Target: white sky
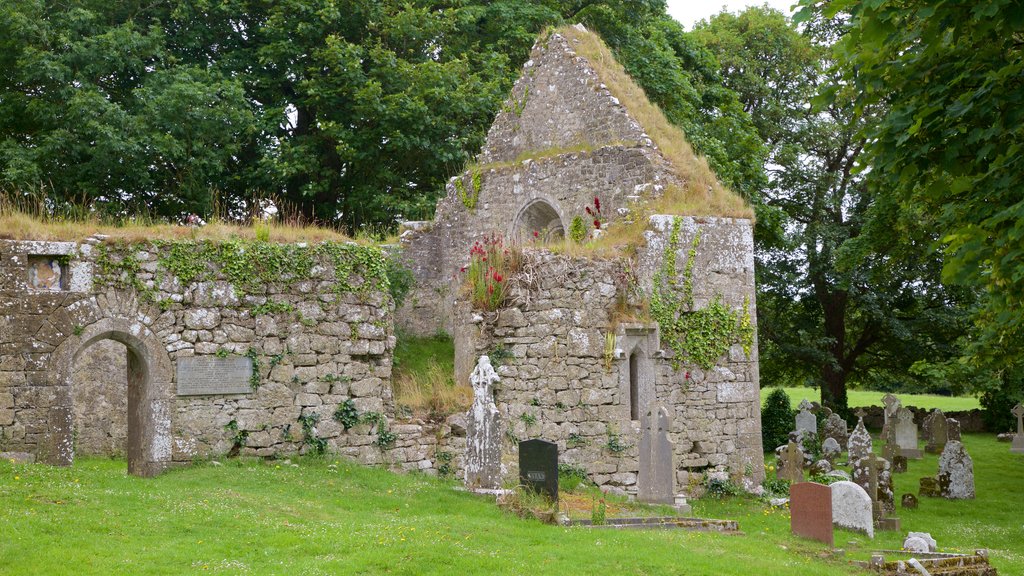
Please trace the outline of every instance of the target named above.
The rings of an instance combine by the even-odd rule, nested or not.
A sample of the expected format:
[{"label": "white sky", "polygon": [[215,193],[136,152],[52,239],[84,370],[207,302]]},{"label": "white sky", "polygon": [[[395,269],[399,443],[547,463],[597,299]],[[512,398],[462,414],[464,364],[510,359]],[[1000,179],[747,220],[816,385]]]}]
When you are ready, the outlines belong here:
[{"label": "white sky", "polygon": [[688,30],[692,30],[694,23],[707,18],[722,11],[723,7],[729,11],[734,13],[742,11],[747,6],[766,4],[787,14],[792,16],[791,6],[795,4],[798,0],[667,0],[667,10],[670,15],[681,23]]}]

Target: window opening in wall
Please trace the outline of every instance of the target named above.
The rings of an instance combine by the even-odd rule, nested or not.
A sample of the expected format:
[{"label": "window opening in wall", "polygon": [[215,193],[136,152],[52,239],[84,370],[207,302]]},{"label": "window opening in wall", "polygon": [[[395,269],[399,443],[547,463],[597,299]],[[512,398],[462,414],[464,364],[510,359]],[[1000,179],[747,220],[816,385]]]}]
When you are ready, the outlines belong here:
[{"label": "window opening in wall", "polygon": [[630,420],[639,420],[639,386],[638,382],[639,376],[639,363],[638,352],[634,351],[630,356],[629,361],[629,384],[630,406]]},{"label": "window opening in wall", "polygon": [[548,202],[541,200],[535,200],[524,208],[518,216],[515,228],[516,234],[522,239],[536,238],[543,242],[562,240],[565,234],[564,227],[557,211]]}]

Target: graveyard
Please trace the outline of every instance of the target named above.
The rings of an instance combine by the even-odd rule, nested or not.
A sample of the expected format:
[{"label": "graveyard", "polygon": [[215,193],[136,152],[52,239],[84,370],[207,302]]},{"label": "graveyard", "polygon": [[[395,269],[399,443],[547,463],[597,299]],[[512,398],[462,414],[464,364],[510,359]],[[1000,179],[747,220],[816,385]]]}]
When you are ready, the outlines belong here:
[{"label": "graveyard", "polygon": [[[765,7],[717,17],[686,33],[656,1],[633,16],[601,1],[564,15],[552,6],[460,5],[442,8],[370,2],[341,21],[336,6],[312,14],[243,14],[252,21],[227,20],[238,41],[207,47],[204,65],[126,90],[145,109],[109,116],[159,138],[111,149],[99,184],[60,178],[85,160],[40,169],[36,134],[0,134],[0,568],[2,574],[582,574],[988,576],[1024,574],[1024,390],[1020,225],[1009,210],[979,223],[952,223],[946,206],[918,208],[915,194],[999,189],[1009,178],[985,180],[1010,161],[989,158],[973,177],[945,157],[915,167],[900,146],[908,139],[968,132],[962,126],[936,131],[931,106],[886,120],[878,81],[845,94],[839,87],[877,70],[839,67],[872,51],[850,44],[883,2],[824,8],[807,0],[794,19]],[[171,44],[129,66],[139,78],[205,49],[172,38],[210,15],[145,10],[153,36],[169,18]],[[302,60],[302,73],[284,72],[311,100],[297,104],[294,86],[269,104],[273,81],[241,80],[253,70],[214,71],[224,82],[204,92],[200,69],[251,41],[260,47],[223,63],[258,62],[270,78]],[[210,145],[178,147],[171,125],[195,120],[160,98],[167,86],[209,116]],[[794,70],[779,72],[732,41],[763,25],[784,43]],[[0,85],[0,113],[38,113],[30,78],[13,101]],[[263,30],[305,18],[327,25],[308,48],[287,55],[308,31]],[[736,77],[745,57],[775,80]],[[187,158],[139,160],[169,142]],[[11,70],[56,47],[20,49]],[[107,136],[77,146],[78,155],[93,154]],[[988,143],[979,155],[1018,147]],[[176,169],[205,154],[202,168]],[[167,112],[167,127],[145,124]],[[335,116],[358,99],[350,118]]]},{"label": "graveyard", "polygon": [[[930,532],[942,551],[969,552],[983,544],[1000,574],[1019,574],[1024,568],[1018,515],[1024,500],[1017,484],[1024,473],[1024,461],[988,435],[964,435],[964,442],[975,461],[978,498],[968,501],[922,498],[917,510],[898,509],[904,532],[877,532],[873,541],[860,533],[836,528],[835,545],[846,553],[836,558],[825,545],[791,535],[788,512],[755,498],[736,496],[692,500],[695,516],[735,519],[742,535],[680,531],[592,531],[583,527],[563,528],[520,519],[499,510],[492,500],[453,490],[453,484],[418,475],[397,475],[332,459],[297,458],[291,463],[224,460],[222,467],[206,461],[147,480],[125,475],[125,461],[90,458],[68,468],[0,462],[4,482],[0,490],[0,519],[5,527],[0,552],[9,573],[60,573],[72,561],[78,574],[104,574],[129,570],[135,573],[428,573],[521,573],[525,570],[546,574],[614,569],[639,573],[814,575],[870,574],[849,565],[851,559],[868,561],[872,550],[899,550],[907,531]],[[938,457],[926,454],[921,461],[910,461],[908,473],[895,475],[895,493],[916,492],[918,478],[935,472]]]}]

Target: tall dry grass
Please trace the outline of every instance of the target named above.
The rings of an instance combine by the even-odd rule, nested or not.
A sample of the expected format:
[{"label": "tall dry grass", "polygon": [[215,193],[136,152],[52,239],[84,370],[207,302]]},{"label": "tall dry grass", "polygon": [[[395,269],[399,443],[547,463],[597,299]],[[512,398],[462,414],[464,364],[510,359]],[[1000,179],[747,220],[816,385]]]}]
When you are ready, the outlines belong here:
[{"label": "tall dry grass", "polygon": [[451,370],[447,370],[436,360],[430,359],[422,372],[397,374],[393,382],[396,404],[410,409],[414,414],[430,417],[441,417],[467,410],[473,401],[473,390],[467,385],[456,385]]},{"label": "tall dry grass", "polygon": [[699,216],[715,216],[745,218],[753,218],[753,211],[743,198],[720,183],[705,159],[694,151],[680,128],[669,121],[660,108],[649,100],[641,87],[637,85],[597,34],[580,30],[572,26],[563,26],[554,31],[569,39],[577,54],[586,58],[608,89],[626,108],[632,117],[638,121],[683,182],[683,185],[665,191],[664,200],[658,203],[665,213]]},{"label": "tall dry grass", "polygon": [[[283,243],[296,242],[349,241],[350,237],[331,228],[303,223],[300,218],[280,212],[278,217],[265,220],[251,216],[241,222],[215,217],[203,225],[182,225],[159,220],[144,212],[127,215],[109,215],[93,209],[91,205],[74,201],[57,204],[40,195],[0,192],[0,239],[27,240],[80,241],[96,234],[102,234],[115,239],[136,242],[158,239],[166,240],[191,239],[227,240],[233,238],[260,239]],[[370,242],[369,238],[358,238],[362,242]]]}]

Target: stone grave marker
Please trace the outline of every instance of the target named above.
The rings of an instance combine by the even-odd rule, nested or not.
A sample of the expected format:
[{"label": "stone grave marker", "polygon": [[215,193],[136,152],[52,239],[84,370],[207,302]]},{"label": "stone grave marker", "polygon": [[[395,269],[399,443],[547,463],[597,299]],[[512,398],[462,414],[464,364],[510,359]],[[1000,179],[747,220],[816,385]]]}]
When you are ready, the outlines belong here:
[{"label": "stone grave marker", "polygon": [[838,481],[830,485],[832,504],[832,512],[833,524],[840,527],[865,533],[873,540],[874,532],[874,523],[872,515],[872,502],[870,497],[860,485],[850,481]]},{"label": "stone grave marker", "polygon": [[822,454],[827,461],[831,464],[835,463],[842,451],[840,445],[836,439],[831,437],[827,437],[822,444]]},{"label": "stone grave marker", "polygon": [[863,423],[863,417],[864,413],[862,409],[858,413],[858,422],[852,434],[850,435],[848,444],[849,460],[851,464],[866,457],[871,453],[872,445],[871,437]]},{"label": "stone grave marker", "polygon": [[832,492],[829,486],[812,482],[802,482],[791,485],[790,491],[791,532],[796,535],[820,541],[832,546],[833,542]]},{"label": "stone grave marker", "polygon": [[803,474],[804,454],[797,443],[791,440],[781,453],[777,473],[777,477],[795,483],[802,482],[804,478]]},{"label": "stone grave marker", "polygon": [[902,407],[897,412],[894,419],[893,426],[895,433],[895,442],[898,449],[898,454],[907,458],[919,459],[923,457],[923,453],[918,447],[918,430],[913,418],[913,414],[907,407]]},{"label": "stone grave marker", "polygon": [[857,461],[853,466],[853,481],[865,489],[872,500],[872,514],[877,526],[883,530],[894,530],[899,528],[899,519],[888,517],[895,509],[890,463],[874,454],[870,454],[867,458]]},{"label": "stone grave marker", "polygon": [[1019,403],[1012,409],[1011,413],[1017,418],[1017,433],[1012,437],[1011,453],[1024,454],[1024,405]]},{"label": "stone grave marker", "polygon": [[961,430],[959,420],[947,417],[946,421],[947,427],[947,442],[952,441],[961,441]]},{"label": "stone grave marker", "polygon": [[847,422],[838,414],[832,413],[827,418],[822,425],[823,435],[826,438],[831,438],[835,440],[843,451],[847,450],[847,445],[849,434]]},{"label": "stone grave marker", "polygon": [[901,507],[907,509],[914,509],[918,508],[918,499],[914,494],[910,493],[905,493],[901,498]]},{"label": "stone grave marker", "polygon": [[922,532],[914,532],[912,531],[908,533],[907,538],[919,538],[925,542],[927,546],[925,552],[931,552],[933,553],[937,551],[937,543],[930,533]]},{"label": "stone grave marker", "polygon": [[641,417],[642,432],[640,442],[638,485],[637,499],[644,502],[673,505],[675,501],[675,470],[673,461],[674,444],[669,437],[671,429],[671,416],[667,407],[655,401]]},{"label": "stone grave marker", "polygon": [[494,370],[487,356],[481,356],[470,377],[474,395],[473,403],[467,416],[465,466],[465,483],[469,488],[498,489],[501,484],[501,444],[503,440],[501,429],[500,414],[494,403],[492,389],[493,384],[499,382],[500,378]]},{"label": "stone grave marker", "polygon": [[922,497],[940,497],[941,493],[937,479],[933,477],[924,477],[919,479],[919,495]]},{"label": "stone grave marker", "polygon": [[975,487],[973,469],[973,461],[966,451],[962,443],[954,440],[947,443],[939,460],[938,481],[941,495],[948,499],[975,499]]},{"label": "stone grave marker", "polygon": [[882,432],[882,436],[884,437],[891,433],[891,424],[897,412],[901,407],[901,402],[896,396],[888,392],[886,395],[882,397],[882,401],[884,408],[883,412],[884,418]]},{"label": "stone grave marker", "polygon": [[940,409],[936,409],[923,421],[926,431],[926,442],[925,451],[929,453],[940,454],[944,449],[945,445],[948,440],[948,426],[946,418]]},{"label": "stone grave marker", "polygon": [[519,459],[520,483],[534,492],[543,495],[555,503],[558,499],[558,447],[555,443],[540,439],[532,439],[519,442]]},{"label": "stone grave marker", "polygon": [[817,418],[810,410],[814,407],[808,400],[804,399],[799,406],[800,410],[796,417],[796,431],[800,438],[806,435],[817,435]]},{"label": "stone grave marker", "polygon": [[892,471],[894,473],[903,473],[907,472],[908,462],[907,458],[904,456],[896,454],[890,459]]}]

